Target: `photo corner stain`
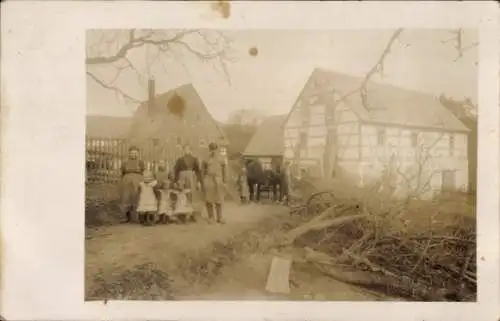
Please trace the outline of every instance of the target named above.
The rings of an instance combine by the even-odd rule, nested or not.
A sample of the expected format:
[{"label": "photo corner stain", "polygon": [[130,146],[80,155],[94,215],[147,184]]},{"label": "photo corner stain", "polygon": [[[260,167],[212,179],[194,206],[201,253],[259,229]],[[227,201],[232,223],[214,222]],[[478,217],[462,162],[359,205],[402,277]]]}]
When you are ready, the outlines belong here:
[{"label": "photo corner stain", "polygon": [[215,12],[216,11],[221,14],[222,17],[226,19],[230,17],[231,13],[231,6],[230,1],[224,0],[220,0],[212,3],[212,8]]},{"label": "photo corner stain", "polygon": [[258,55],[258,48],[255,46],[251,46],[253,47],[250,47],[249,51],[249,55],[254,57]]}]

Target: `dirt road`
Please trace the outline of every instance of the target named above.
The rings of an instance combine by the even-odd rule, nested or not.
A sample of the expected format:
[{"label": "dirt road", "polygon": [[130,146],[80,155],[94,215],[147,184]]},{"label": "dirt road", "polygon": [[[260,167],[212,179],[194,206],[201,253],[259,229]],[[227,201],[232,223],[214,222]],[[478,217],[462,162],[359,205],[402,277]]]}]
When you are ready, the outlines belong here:
[{"label": "dirt road", "polygon": [[[209,299],[234,300],[240,299],[351,300],[377,300],[376,296],[344,284],[330,280],[314,277],[305,272],[294,275],[294,292],[285,297],[275,296],[264,292],[266,279],[272,254],[264,253],[254,246],[262,238],[272,234],[272,223],[289,214],[287,208],[275,205],[259,205],[253,204],[242,206],[230,203],[225,206],[226,224],[222,225],[200,222],[183,225],[162,225],[151,227],[144,227],[137,225],[116,225],[98,228],[89,232],[86,238],[86,300],[125,299]],[[266,225],[267,231],[262,232],[262,225]],[[253,245],[244,245],[248,241]]]},{"label": "dirt road", "polygon": [[146,227],[130,224],[106,226],[90,230],[86,238],[86,294],[92,297],[96,285],[95,279],[102,280],[118,275],[122,272],[143,264],[151,264],[160,270],[169,271],[173,270],[180,260],[185,260],[195,256],[201,251],[207,251],[210,245],[216,242],[222,243],[243,232],[253,228],[255,224],[272,215],[281,215],[286,212],[282,207],[270,205],[261,205],[251,204],[243,206],[228,202],[224,209],[226,224],[212,224],[202,221],[194,223],[165,225]]}]

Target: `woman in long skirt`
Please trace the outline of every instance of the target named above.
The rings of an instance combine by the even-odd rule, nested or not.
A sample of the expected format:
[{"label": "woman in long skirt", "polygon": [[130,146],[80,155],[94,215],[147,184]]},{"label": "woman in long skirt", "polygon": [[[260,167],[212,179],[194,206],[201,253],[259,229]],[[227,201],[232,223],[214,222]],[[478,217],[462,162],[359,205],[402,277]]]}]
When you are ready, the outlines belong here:
[{"label": "woman in long skirt", "polygon": [[218,146],[214,143],[209,143],[209,157],[204,161],[202,166],[204,175],[203,182],[204,182],[206,207],[208,214],[209,220],[214,220],[214,209],[215,211],[215,218],[218,223],[224,223],[222,216],[222,205],[224,200],[226,175],[226,163],[222,160],[218,150]]},{"label": "woman in long skirt", "polygon": [[[203,181],[201,173],[199,161],[193,154],[189,145],[184,145],[184,155],[177,159],[174,168],[174,182],[182,191],[189,191],[187,194],[187,203],[194,208],[194,212],[199,212],[198,204],[198,200],[201,200],[201,192],[203,189]],[[193,220],[195,219],[194,214],[189,218]],[[200,191],[198,189],[198,184],[200,187]]]},{"label": "woman in long skirt", "polygon": [[123,163],[121,169],[122,177],[119,188],[121,209],[122,213],[125,217],[124,223],[131,222],[136,214],[135,212],[138,200],[139,185],[143,178],[143,173],[145,169],[145,165],[143,161],[139,159],[139,149],[133,146],[129,148],[129,154],[127,159]]}]

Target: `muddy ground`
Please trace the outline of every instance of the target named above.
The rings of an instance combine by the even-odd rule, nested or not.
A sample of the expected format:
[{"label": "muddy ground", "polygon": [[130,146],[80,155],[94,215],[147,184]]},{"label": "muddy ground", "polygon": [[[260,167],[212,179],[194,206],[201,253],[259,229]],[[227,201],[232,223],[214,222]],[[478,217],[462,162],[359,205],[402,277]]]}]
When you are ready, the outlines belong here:
[{"label": "muddy ground", "polygon": [[209,224],[203,221],[184,225],[176,225],[145,227],[134,225],[113,225],[87,229],[86,242],[86,300],[113,300],[120,299],[143,300],[283,300],[333,300],[340,301],[384,300],[395,299],[336,281],[300,264],[293,264],[291,276],[291,292],[287,295],[274,295],[265,291],[266,280],[274,253],[272,247],[280,230],[286,229],[292,219],[287,208],[277,205],[258,205],[254,204],[242,206],[231,203],[227,203],[225,210],[227,224],[221,225]]}]

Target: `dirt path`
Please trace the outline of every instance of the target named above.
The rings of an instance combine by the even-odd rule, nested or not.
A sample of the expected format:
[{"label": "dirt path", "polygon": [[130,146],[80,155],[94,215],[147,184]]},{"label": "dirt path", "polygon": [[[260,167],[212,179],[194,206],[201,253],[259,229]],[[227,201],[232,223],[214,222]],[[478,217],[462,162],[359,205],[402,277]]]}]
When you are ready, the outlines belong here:
[{"label": "dirt path", "polygon": [[[172,293],[157,290],[156,300],[169,298],[195,300],[204,299],[215,300],[383,300],[379,296],[320,275],[312,275],[306,271],[292,274],[292,292],[286,296],[273,295],[265,292],[265,286],[272,255],[251,247],[257,243],[250,240],[251,245],[244,249],[240,247],[246,239],[264,237],[273,232],[262,232],[259,223],[267,225],[268,221],[276,221],[289,214],[286,208],[274,205],[245,205],[227,204],[225,210],[226,224],[222,225],[200,222],[183,225],[165,225],[150,227],[144,227],[137,225],[117,225],[98,228],[87,235],[86,246],[86,299],[118,299],[105,288],[120,287],[119,296],[123,292],[134,293],[119,298],[152,299],[151,283],[161,283],[163,287],[172,287]],[[145,298],[137,293],[136,289],[144,287],[144,283],[150,284],[144,292],[149,293]],[[235,260],[226,261],[214,268],[226,254]],[[210,272],[205,271],[200,262],[208,262]],[[145,270],[137,274],[138,266],[149,265]],[[194,271],[184,271],[188,267],[195,267]],[[165,278],[169,284],[165,285]]]},{"label": "dirt path", "polygon": [[178,260],[184,260],[192,256],[196,256],[197,251],[206,251],[208,246],[215,242],[223,242],[247,230],[252,229],[254,225],[271,215],[278,215],[285,212],[285,208],[274,205],[261,205],[251,204],[243,206],[228,202],[224,210],[226,224],[209,224],[204,221],[182,225],[161,225],[150,227],[130,224],[107,226],[94,229],[86,236],[86,291],[89,295],[94,289],[94,279],[99,277],[104,278],[133,268],[138,265],[148,263],[153,264],[162,270],[171,270],[178,264]]}]

